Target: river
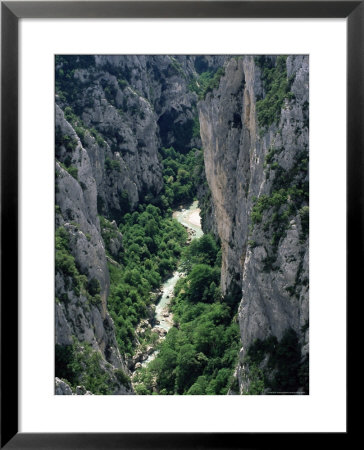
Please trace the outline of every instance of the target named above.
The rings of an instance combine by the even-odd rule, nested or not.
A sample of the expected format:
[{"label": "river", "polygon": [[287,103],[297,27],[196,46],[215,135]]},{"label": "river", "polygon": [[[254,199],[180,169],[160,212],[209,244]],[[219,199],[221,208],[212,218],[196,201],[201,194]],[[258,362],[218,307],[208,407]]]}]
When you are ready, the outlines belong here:
[{"label": "river", "polygon": [[[155,317],[156,327],[163,328],[167,333],[173,325],[173,318],[168,307],[173,297],[173,292],[176,284],[179,279],[185,275],[177,269],[169,279],[163,284],[161,289],[162,295],[157,305],[156,304]],[[188,229],[189,233],[190,239],[200,238],[203,234],[201,227],[200,210],[198,207],[198,202],[195,200],[189,208],[178,210],[173,212],[173,217],[184,226]],[[142,363],[142,367],[147,366],[149,362],[153,360],[159,352],[155,351]]]}]

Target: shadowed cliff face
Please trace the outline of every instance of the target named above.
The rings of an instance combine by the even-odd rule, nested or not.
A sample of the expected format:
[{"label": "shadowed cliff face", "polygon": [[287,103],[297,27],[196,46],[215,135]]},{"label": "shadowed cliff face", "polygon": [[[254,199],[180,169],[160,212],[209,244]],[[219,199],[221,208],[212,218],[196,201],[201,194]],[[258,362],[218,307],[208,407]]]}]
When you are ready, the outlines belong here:
[{"label": "shadowed cliff face", "polygon": [[[308,125],[308,57],[303,56],[275,57],[260,59],[249,56],[232,59],[228,62],[218,88],[198,104],[201,135],[204,152],[206,177],[211,191],[213,206],[213,216],[209,220],[214,223],[222,244],[222,289],[226,295],[232,292],[239,300],[239,318],[242,342],[241,363],[249,347],[257,338],[263,340],[272,335],[281,339],[287,329],[293,329],[299,337],[303,356],[308,353]],[[240,367],[240,379],[241,389],[247,387]]]},{"label": "shadowed cliff face", "polygon": [[[97,364],[101,374],[107,374],[111,391],[107,393],[121,394],[132,393],[132,388],[120,373],[128,374],[127,365],[117,346],[113,321],[109,315],[107,305],[110,283],[107,261],[117,260],[123,250],[122,237],[117,225],[125,213],[132,211],[142,202],[152,201],[161,191],[163,186],[162,167],[158,154],[160,147],[173,145],[178,151],[186,151],[201,144],[199,136],[193,130],[197,117],[197,94],[189,88],[189,83],[202,70],[214,69],[224,62],[225,57],[147,56],[103,56],[60,56],[56,58],[56,110],[55,114],[56,198],[56,246],[57,250],[55,284],[56,305],[55,314],[56,342],[62,359],[66,350],[73,345],[78,353],[90,356],[87,344],[102,357]],[[105,248],[105,232],[108,236],[108,257]],[[100,225],[99,214],[105,217],[104,225]],[[66,387],[61,392],[72,392]]]},{"label": "shadowed cliff face", "polygon": [[194,147],[200,147],[200,139],[194,128],[198,115],[196,107],[198,96],[189,86],[202,63],[212,71],[225,61],[225,56],[198,57],[190,56],[102,56],[59,57],[56,61],[56,100],[57,104],[87,150],[97,188],[98,210],[108,217],[113,217],[117,220],[130,208],[134,208],[139,202],[157,195],[161,190],[163,185],[161,164],[158,159],[158,148],[163,147],[174,146],[176,150],[185,152]]}]

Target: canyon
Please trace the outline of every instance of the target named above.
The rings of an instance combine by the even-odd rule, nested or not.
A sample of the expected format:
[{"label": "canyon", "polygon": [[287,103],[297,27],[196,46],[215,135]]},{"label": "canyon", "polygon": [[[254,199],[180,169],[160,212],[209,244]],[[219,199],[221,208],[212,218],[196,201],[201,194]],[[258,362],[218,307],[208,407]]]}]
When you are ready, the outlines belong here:
[{"label": "canyon", "polygon": [[[214,247],[214,260],[207,272],[220,277],[204,303],[216,303],[230,311],[224,327],[238,327],[238,337],[231,330],[231,357],[228,364],[206,375],[211,386],[216,378],[224,376],[224,386],[211,392],[231,394],[308,393],[309,327],[309,259],[308,236],[309,221],[308,174],[309,140],[309,60],[305,55],[274,56],[182,55],[68,56],[56,56],[55,156],[56,188],[55,224],[56,228],[55,319],[56,368],[56,395],[112,394],[119,395],[150,394],[148,387],[136,392],[130,379],[136,363],[143,363],[134,356],[143,347],[150,347],[148,339],[158,342],[151,330],[139,337],[140,324],[153,323],[162,285],[173,274],[178,278],[177,266],[188,254],[183,219],[174,225],[172,215],[198,201],[205,244]],[[181,393],[196,393],[200,370],[208,370],[209,352],[196,352],[191,382],[176,378]],[[172,313],[184,301],[182,292],[171,306]],[[173,388],[159,389],[154,386],[154,393],[174,393]],[[169,323],[175,329],[188,327],[182,323]]]}]

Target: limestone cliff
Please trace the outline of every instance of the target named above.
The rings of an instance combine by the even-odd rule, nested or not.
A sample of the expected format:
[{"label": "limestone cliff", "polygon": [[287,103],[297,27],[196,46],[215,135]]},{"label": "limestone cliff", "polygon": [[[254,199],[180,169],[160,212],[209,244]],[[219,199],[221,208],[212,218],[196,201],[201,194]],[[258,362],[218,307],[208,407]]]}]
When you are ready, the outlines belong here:
[{"label": "limestone cliff", "polygon": [[[104,243],[101,236],[101,230],[96,206],[97,202],[97,184],[94,177],[89,154],[85,149],[70,123],[66,120],[60,108],[56,107],[56,123],[58,135],[58,144],[56,148],[56,270],[55,278],[56,314],[55,326],[56,332],[56,357],[61,358],[62,349],[74,346],[79,355],[86,354],[80,343],[89,344],[100,360],[98,366],[100,372],[108,375],[109,380],[113,385],[112,394],[124,394],[130,392],[130,385],[118,381],[118,374],[122,371],[127,375],[128,371],[116,343],[113,323],[107,311],[107,300],[109,285],[109,276],[107,267]],[[69,163],[68,168],[64,163],[68,157]],[[56,393],[61,394],[62,390],[56,389]]]},{"label": "limestone cliff", "polygon": [[[113,321],[108,313],[107,302],[110,284],[107,260],[112,263],[118,260],[123,251],[122,236],[116,225],[124,214],[135,209],[140,202],[152,201],[163,188],[162,167],[158,153],[161,146],[173,146],[181,152],[202,144],[196,131],[198,95],[188,85],[202,70],[215,69],[225,60],[225,56],[106,56],[56,56],[55,164],[56,178],[56,259],[55,286],[56,306],[55,311],[56,359],[61,367],[77,366],[79,371],[94,373],[100,381],[96,393],[127,394],[132,393],[125,356],[121,355],[116,341]],[[58,379],[55,392],[60,395],[71,393],[68,384]],[[82,384],[73,393],[83,393]],[[103,216],[101,225],[99,215]],[[59,376],[67,376],[62,372]]]},{"label": "limestone cliff", "polygon": [[[198,167],[200,183],[198,190],[203,228],[219,237],[222,247],[221,291],[236,309],[241,329],[242,349],[236,373],[241,394],[247,392],[252,385],[253,361],[262,372],[270,365],[272,353],[283,343],[298,340],[300,364],[307,363],[308,344],[308,56],[258,57],[200,56],[85,55],[56,57],[56,140],[55,144],[56,168],[56,356],[61,361],[70,357],[67,349],[73,348],[72,364],[94,374],[100,381],[95,393],[132,394],[125,356],[120,354],[107,304],[110,284],[107,262],[118,264],[123,252],[123,238],[117,226],[124,214],[136,209],[139,203],[154,201],[163,190],[162,166],[159,153],[160,148],[172,146],[181,153],[195,147],[204,149],[204,166]],[[87,390],[75,379],[73,389],[63,380],[56,379],[56,393],[65,395],[72,394],[83,395]],[[259,342],[262,360],[251,352]],[[274,377],[278,369],[274,368],[267,377]]]},{"label": "limestone cliff", "polygon": [[[240,302],[238,313],[241,332],[242,346],[238,371],[240,391],[244,392],[249,386],[249,365],[246,358],[249,349],[257,339],[263,341],[272,336],[280,341],[290,329],[298,336],[303,361],[308,353],[308,110],[308,56],[264,57],[245,56],[230,59],[225,66],[225,73],[216,89],[198,104],[202,145],[203,143],[206,176],[211,193],[213,206],[209,221],[216,229],[222,245],[222,288],[225,295],[234,294]],[[259,368],[265,368],[262,361]]]}]

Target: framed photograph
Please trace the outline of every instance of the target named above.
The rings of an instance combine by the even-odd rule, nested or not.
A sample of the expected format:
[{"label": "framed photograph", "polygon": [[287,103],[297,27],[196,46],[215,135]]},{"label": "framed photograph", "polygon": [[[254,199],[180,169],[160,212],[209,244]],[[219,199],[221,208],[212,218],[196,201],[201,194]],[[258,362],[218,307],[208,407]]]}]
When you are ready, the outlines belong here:
[{"label": "framed photograph", "polygon": [[186,1],[72,2],[2,2],[1,101],[1,264],[1,446],[5,448],[162,448],[238,448],[260,446],[268,439],[308,438],[334,432],[338,439],[347,439],[347,303],[362,273],[362,133],[363,2],[330,1],[254,2]]}]

